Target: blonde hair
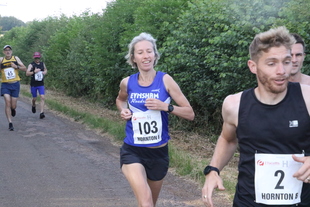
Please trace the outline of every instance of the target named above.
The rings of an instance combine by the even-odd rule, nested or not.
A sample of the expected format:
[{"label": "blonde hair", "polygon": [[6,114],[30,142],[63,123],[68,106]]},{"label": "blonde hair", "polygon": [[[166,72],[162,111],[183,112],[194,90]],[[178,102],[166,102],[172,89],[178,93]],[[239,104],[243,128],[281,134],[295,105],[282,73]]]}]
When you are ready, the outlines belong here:
[{"label": "blonde hair", "polygon": [[283,46],[288,49],[291,49],[292,45],[296,42],[294,38],[284,26],[282,26],[277,28],[271,29],[265,32],[258,34],[254,37],[254,39],[250,45],[249,50],[251,60],[257,62],[263,52],[268,52],[270,48]]},{"label": "blonde hair", "polygon": [[151,35],[147,33],[141,33],[141,34],[133,38],[131,42],[128,46],[128,52],[126,56],[124,57],[128,60],[126,61],[130,66],[131,64],[132,68],[137,68],[137,64],[133,61],[134,57],[134,55],[135,45],[139,42],[145,40],[150,42],[151,44],[152,42],[154,52],[155,54],[155,58],[154,65],[155,67],[160,57],[160,55],[157,49],[156,43],[156,39],[153,38],[152,35]]}]

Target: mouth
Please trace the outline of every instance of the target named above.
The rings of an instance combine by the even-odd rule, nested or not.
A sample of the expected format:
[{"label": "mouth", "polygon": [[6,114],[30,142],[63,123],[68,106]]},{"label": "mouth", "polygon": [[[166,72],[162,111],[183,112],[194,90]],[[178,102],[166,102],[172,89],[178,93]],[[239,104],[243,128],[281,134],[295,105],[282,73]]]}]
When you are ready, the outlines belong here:
[{"label": "mouth", "polygon": [[274,80],[277,85],[282,85],[286,82],[287,78],[278,78]]},{"label": "mouth", "polygon": [[149,60],[147,61],[143,61],[142,63],[144,64],[148,64],[152,62]]}]

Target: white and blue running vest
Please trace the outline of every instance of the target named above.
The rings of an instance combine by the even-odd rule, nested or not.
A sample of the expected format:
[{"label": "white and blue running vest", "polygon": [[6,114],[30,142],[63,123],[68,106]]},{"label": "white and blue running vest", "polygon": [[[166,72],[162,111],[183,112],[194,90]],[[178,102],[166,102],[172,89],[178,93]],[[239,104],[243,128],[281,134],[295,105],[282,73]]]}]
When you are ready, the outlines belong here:
[{"label": "white and blue running vest", "polygon": [[[159,146],[167,142],[170,138],[168,128],[168,114],[166,111],[162,111],[148,110],[145,106],[145,102],[147,98],[155,98],[169,104],[171,100],[171,98],[165,87],[163,80],[163,76],[167,73],[165,73],[158,71],[156,75],[152,84],[148,86],[142,86],[138,84],[139,73],[134,74],[129,77],[127,88],[129,109],[132,111],[133,115],[131,119],[127,121],[126,126],[126,136],[124,142],[128,144],[133,146],[144,147],[150,147]],[[151,113],[157,113],[157,118],[158,122],[150,121],[149,123],[145,121],[134,124],[138,129],[134,134],[133,125],[133,120],[136,119],[136,114],[143,118],[147,117]],[[157,131],[158,130],[162,132],[158,136],[162,138],[157,140],[156,142],[157,136],[149,137],[143,135],[144,131],[151,132]],[[156,140],[148,141],[153,138]],[[158,126],[157,123],[162,123]],[[134,141],[138,139],[138,142]],[[141,135],[138,134],[141,132]],[[145,140],[145,143],[142,141]]]}]

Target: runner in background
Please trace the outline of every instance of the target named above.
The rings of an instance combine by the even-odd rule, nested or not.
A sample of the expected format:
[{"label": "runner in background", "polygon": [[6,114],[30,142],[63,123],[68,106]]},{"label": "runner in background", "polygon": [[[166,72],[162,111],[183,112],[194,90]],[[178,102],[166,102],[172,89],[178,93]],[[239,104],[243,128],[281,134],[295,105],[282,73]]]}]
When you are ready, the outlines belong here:
[{"label": "runner in background", "polygon": [[40,98],[40,119],[46,118],[45,117],[44,111],[45,99],[45,95],[44,78],[47,73],[47,69],[45,65],[41,60],[41,55],[39,52],[35,52],[33,56],[34,60],[33,62],[29,64],[26,73],[27,76],[31,76],[30,85],[30,89],[32,96],[32,113],[36,113],[36,105],[37,95],[39,92]]},{"label": "runner in background", "polygon": [[293,37],[295,38],[296,42],[292,47],[291,56],[292,54],[292,68],[291,75],[289,81],[294,82],[298,82],[302,84],[305,84],[310,85],[310,76],[302,73],[301,71],[303,66],[303,64],[306,54],[305,52],[306,48],[305,42],[303,40],[301,36],[295,33],[292,33]]},{"label": "runner in background", "polygon": [[16,113],[17,104],[17,100],[19,96],[20,88],[20,83],[19,70],[24,71],[26,71],[26,67],[18,57],[11,54],[13,54],[12,47],[9,45],[5,45],[3,49],[3,51],[4,57],[0,57],[1,67],[1,96],[3,96],[5,101],[5,112],[7,119],[9,123],[9,129],[10,131],[14,131],[14,127],[12,121],[12,117],[15,117]]}]

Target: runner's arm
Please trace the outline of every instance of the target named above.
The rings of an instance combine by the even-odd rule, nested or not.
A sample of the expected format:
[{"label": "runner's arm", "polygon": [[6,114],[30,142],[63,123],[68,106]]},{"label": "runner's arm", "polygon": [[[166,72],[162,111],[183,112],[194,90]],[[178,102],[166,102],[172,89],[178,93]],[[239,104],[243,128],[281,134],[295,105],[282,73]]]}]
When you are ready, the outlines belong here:
[{"label": "runner's arm", "polygon": [[[173,105],[174,108],[172,112],[170,112],[170,113],[185,119],[189,120],[193,120],[195,115],[193,110],[189,102],[182,92],[179,86],[178,85],[170,75],[166,74],[165,74],[163,78],[164,83],[167,91],[171,97],[175,102],[178,105]],[[145,105],[148,109],[155,110],[168,111],[168,108],[169,104],[161,101],[157,99],[150,98],[146,100],[146,104]]]},{"label": "runner's arm", "polygon": [[18,69],[22,71],[26,71],[28,69],[26,67],[19,58],[20,57],[15,56],[16,62],[17,60],[18,65],[16,65],[13,63],[12,62],[12,67],[16,69]]},{"label": "runner's arm", "polygon": [[[237,94],[231,95],[226,98],[223,103],[222,111],[223,121],[222,131],[218,139],[213,156],[211,160],[210,165],[217,168],[221,171],[224,167],[229,161],[233,155],[237,147],[237,143],[236,130],[238,119],[238,112],[240,100],[241,93]],[[222,179],[215,171],[211,171],[210,173],[206,175],[205,179],[205,183],[202,189],[202,194],[204,205],[213,207],[212,194],[214,189],[218,188],[220,190],[225,190]]]},{"label": "runner's arm", "polygon": [[118,95],[116,99],[116,105],[118,109],[120,112],[121,118],[124,120],[128,120],[131,118],[132,114],[129,108],[128,107],[127,99],[128,97],[127,90],[127,86],[129,77],[127,77],[122,80],[120,84],[120,89]]}]

